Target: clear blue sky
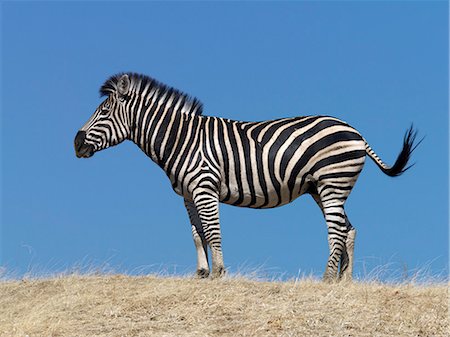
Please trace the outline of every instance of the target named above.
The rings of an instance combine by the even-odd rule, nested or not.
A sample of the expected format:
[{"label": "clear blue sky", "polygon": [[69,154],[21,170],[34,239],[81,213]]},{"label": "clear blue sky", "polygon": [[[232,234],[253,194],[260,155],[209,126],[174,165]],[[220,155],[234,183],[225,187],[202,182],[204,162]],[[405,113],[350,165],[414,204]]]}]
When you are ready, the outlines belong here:
[{"label": "clear blue sky", "polygon": [[[387,178],[369,159],[346,205],[347,213],[357,230],[355,274],[363,277],[379,265],[399,274],[421,268],[435,275],[448,271],[448,6],[446,2],[382,2],[218,2],[61,2],[2,2],[2,107],[1,145],[2,165],[1,266],[12,274],[56,272],[78,265],[108,265],[116,271],[134,273],[164,270],[183,273],[195,271],[196,257],[189,224],[181,198],[174,194],[164,173],[133,144],[128,142],[102,152],[88,160],[76,159],[72,139],[100,102],[98,89],[109,76],[123,70],[147,74],[199,98],[205,104],[205,114],[241,120],[262,120],[310,114],[326,114],[341,118],[359,130],[385,162],[393,163],[401,147],[403,134],[412,122],[426,138],[413,156],[416,165],[401,178]],[[231,272],[259,267],[263,275],[292,277],[303,273],[321,276],[328,254],[326,227],[320,211],[309,196],[303,196],[290,205],[270,210],[253,210],[221,206],[221,217],[225,263]]]}]

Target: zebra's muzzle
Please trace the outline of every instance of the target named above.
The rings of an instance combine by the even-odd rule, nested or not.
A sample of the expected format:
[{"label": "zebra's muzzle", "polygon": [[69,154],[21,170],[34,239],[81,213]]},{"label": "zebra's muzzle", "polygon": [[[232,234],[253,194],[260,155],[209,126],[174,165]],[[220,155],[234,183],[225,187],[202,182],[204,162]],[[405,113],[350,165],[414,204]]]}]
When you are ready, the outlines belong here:
[{"label": "zebra's muzzle", "polygon": [[94,153],[94,148],[91,144],[87,144],[85,143],[86,133],[85,131],[79,131],[76,135],[74,142],[75,152],[77,157],[80,158],[87,158],[91,157]]}]

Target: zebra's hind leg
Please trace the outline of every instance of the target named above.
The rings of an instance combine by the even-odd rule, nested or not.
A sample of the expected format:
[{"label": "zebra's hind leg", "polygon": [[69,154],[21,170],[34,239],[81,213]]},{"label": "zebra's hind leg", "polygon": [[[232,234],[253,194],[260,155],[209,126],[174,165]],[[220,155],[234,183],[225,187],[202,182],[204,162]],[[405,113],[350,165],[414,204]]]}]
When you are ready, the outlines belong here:
[{"label": "zebra's hind leg", "polygon": [[201,221],[202,226],[205,238],[210,248],[212,257],[212,278],[219,278],[225,274],[225,270],[223,260],[223,256],[221,242],[221,235],[219,217],[219,201],[217,196],[208,189],[198,188],[193,194],[194,203]]},{"label": "zebra's hind leg", "polygon": [[205,237],[202,226],[201,221],[196,208],[193,202],[185,199],[184,203],[190,219],[192,229],[193,239],[196,247],[197,255],[197,269],[196,273],[197,277],[202,278],[207,278],[210,272],[209,269],[206,238]]},{"label": "zebra's hind leg", "polygon": [[[345,212],[343,207],[343,203],[340,199],[324,201],[324,197],[321,197],[323,213],[327,224],[329,249],[330,252],[324,275],[324,281],[333,281],[338,280],[338,268],[345,251],[347,250],[346,245],[348,234],[346,217]],[[346,252],[344,256],[348,256]]]},{"label": "zebra's hind leg", "polygon": [[[340,202],[335,205],[328,203],[325,206],[315,187],[311,188],[311,195],[321,210],[327,223],[328,231],[328,238],[330,253],[324,275],[324,281],[332,281],[337,280],[337,274],[339,264],[340,266],[340,270],[339,279],[343,270],[347,269],[349,263],[349,259],[347,251],[347,240],[348,236],[347,229],[347,223],[348,219],[346,217],[345,212]],[[353,257],[353,249],[352,251],[352,259]]]},{"label": "zebra's hind leg", "polygon": [[339,277],[341,280],[348,281],[352,279],[353,269],[354,259],[353,261],[354,253],[354,245],[356,234],[356,229],[352,226],[347,217],[346,216],[347,231],[348,229],[345,248],[343,252],[340,263],[340,268]]}]

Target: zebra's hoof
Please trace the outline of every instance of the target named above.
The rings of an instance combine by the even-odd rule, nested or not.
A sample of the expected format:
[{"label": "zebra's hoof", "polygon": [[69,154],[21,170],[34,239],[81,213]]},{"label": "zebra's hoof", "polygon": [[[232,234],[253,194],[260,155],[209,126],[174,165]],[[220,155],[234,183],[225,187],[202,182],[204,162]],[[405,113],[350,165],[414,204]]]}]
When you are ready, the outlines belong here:
[{"label": "zebra's hoof", "polygon": [[207,269],[200,269],[196,271],[196,277],[199,278],[208,278],[209,274],[209,270]]},{"label": "zebra's hoof", "polygon": [[219,278],[223,277],[226,273],[226,271],[224,267],[222,266],[223,267],[215,268],[213,269],[212,276],[213,279]]},{"label": "zebra's hoof", "polygon": [[323,282],[326,283],[330,284],[335,283],[336,283],[340,280],[335,276],[327,274],[326,273],[323,277]]},{"label": "zebra's hoof", "polygon": [[352,282],[352,275],[347,273],[344,273],[339,275],[339,281],[344,283],[348,283]]}]

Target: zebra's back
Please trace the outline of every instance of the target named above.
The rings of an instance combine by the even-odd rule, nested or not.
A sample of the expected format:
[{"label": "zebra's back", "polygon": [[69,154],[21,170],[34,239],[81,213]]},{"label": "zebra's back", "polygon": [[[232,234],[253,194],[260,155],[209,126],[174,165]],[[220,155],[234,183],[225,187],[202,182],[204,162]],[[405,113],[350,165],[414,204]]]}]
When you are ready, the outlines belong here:
[{"label": "zebra's back", "polygon": [[365,141],[357,131],[346,123],[335,118],[326,116],[307,116],[259,122],[242,122],[206,116],[205,130],[211,160],[215,162],[220,171],[220,202],[243,207],[262,208],[270,208],[287,204],[304,193],[319,189],[325,182],[332,181],[345,189],[350,190],[363,166],[365,157]]}]

